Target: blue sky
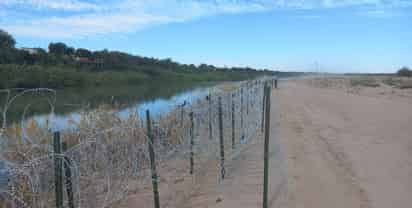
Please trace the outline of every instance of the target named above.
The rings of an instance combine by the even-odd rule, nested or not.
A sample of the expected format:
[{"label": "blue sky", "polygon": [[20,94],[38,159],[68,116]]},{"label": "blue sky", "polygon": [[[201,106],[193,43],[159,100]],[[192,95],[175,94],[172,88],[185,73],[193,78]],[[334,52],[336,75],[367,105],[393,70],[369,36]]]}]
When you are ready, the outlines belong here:
[{"label": "blue sky", "polygon": [[75,47],[81,47],[97,50],[106,49],[123,51],[139,55],[173,59],[180,62],[197,64],[206,63],[221,66],[247,66],[280,70],[288,70],[342,72],[392,72],[403,66],[412,66],[412,0],[0,0],[0,27],[15,36],[19,47],[47,47],[49,42],[60,41]]}]

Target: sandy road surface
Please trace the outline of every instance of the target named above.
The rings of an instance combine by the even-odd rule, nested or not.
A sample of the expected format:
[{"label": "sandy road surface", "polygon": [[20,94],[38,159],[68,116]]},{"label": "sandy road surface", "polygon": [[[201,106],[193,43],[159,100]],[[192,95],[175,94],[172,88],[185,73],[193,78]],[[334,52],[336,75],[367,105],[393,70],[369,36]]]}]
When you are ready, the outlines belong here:
[{"label": "sandy road surface", "polygon": [[401,208],[412,207],[412,105],[404,100],[394,98],[390,99],[350,94],[342,90],[324,89],[311,87],[302,81],[286,81],[281,83],[281,89],[275,92],[274,101],[278,106],[280,113],[278,121],[280,126],[280,139],[287,157],[288,169],[289,207],[337,208],[360,207],[385,208]]},{"label": "sandy road surface", "polygon": [[[400,96],[391,92],[391,96],[387,96],[378,89],[365,89],[366,93],[353,94],[351,90],[316,87],[303,80],[293,81],[281,81],[279,90],[273,90],[272,99],[271,142],[270,192],[271,208],[403,208],[412,207],[412,96]],[[262,207],[263,157],[263,141],[261,136],[257,136],[242,152],[237,160],[232,161],[227,178],[221,183],[217,183],[217,171],[210,171],[218,165],[213,164],[203,177],[197,180],[193,189],[189,189],[191,194],[177,207],[210,207],[239,208]],[[127,207],[152,207],[152,199],[149,191],[144,202],[137,197],[131,197]],[[168,191],[162,188],[160,193],[163,198],[167,197]],[[177,198],[179,194],[174,190],[170,190]]]}]

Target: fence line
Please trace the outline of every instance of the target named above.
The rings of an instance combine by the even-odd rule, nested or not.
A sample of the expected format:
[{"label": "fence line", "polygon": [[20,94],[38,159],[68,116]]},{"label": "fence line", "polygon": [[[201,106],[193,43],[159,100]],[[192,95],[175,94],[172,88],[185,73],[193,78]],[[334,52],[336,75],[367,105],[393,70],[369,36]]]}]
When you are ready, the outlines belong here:
[{"label": "fence line", "polygon": [[[51,131],[40,127],[24,132],[27,139],[21,140],[19,135],[3,128],[4,132],[1,136],[4,152],[0,154],[0,159],[7,162],[7,172],[10,180],[5,188],[0,187],[0,191],[14,196],[18,201],[22,201],[29,207],[113,207],[119,206],[129,197],[142,203],[150,201],[155,208],[166,207],[178,207],[191,196],[191,192],[201,180],[210,179],[209,175],[216,175],[215,183],[219,185],[232,171],[231,164],[257,135],[265,122],[266,134],[270,118],[263,113],[269,110],[270,106],[264,98],[264,80],[253,80],[214,93],[191,103],[185,102],[169,113],[157,118],[150,118],[150,112],[146,110],[146,123],[141,120],[142,116],[136,113],[131,115],[126,119],[120,119],[110,112],[86,113],[76,129],[54,134],[54,149],[50,146]],[[63,150],[60,138],[64,141]]]},{"label": "fence line", "polygon": [[264,137],[264,177],[263,186],[264,184],[263,191],[263,208],[268,208],[268,196],[269,174],[269,149],[270,127],[270,123],[271,101],[271,88],[267,83],[264,87],[264,93],[263,100],[265,108],[264,109],[265,113],[264,120],[263,118],[265,124]]}]

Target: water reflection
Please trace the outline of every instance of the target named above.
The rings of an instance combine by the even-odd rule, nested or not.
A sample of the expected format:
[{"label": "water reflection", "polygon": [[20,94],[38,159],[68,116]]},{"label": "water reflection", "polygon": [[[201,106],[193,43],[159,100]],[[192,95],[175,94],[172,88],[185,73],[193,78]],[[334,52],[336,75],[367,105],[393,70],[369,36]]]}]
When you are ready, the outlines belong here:
[{"label": "water reflection", "polygon": [[[176,94],[170,97],[162,97],[145,101],[137,102],[130,106],[118,109],[116,112],[121,119],[129,118],[128,117],[137,111],[138,115],[144,116],[146,110],[150,110],[151,114],[156,117],[163,114],[167,113],[173,109],[178,105],[180,105],[186,102],[191,103],[196,100],[204,97],[215,87],[198,87],[198,88],[187,90]],[[50,126],[53,131],[69,129],[73,129],[76,128],[76,123],[80,122],[81,118],[81,111],[77,111],[62,115],[55,115],[51,117],[50,115],[36,115],[30,118],[36,122],[40,126]],[[52,122],[48,123],[49,119]]]}]

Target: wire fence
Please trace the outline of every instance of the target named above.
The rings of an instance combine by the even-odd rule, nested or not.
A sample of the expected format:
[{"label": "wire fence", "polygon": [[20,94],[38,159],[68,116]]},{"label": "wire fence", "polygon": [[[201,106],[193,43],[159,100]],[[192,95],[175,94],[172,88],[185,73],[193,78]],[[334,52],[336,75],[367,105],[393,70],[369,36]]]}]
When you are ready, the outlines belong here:
[{"label": "wire fence", "polygon": [[[201,186],[210,186],[210,189],[219,189],[223,181],[235,171],[233,164],[248,147],[252,140],[260,138],[265,128],[264,83],[269,81],[255,80],[240,83],[227,89],[222,88],[192,102],[181,103],[168,113],[154,117],[148,111],[143,116],[133,112],[126,118],[121,118],[112,111],[85,112],[80,121],[76,122],[76,128],[58,132],[51,131],[50,123],[41,127],[22,122],[21,127],[6,125],[8,108],[17,98],[31,93],[44,97],[43,101],[50,105],[52,121],[54,113],[55,91],[48,89],[24,90],[13,96],[11,90],[0,91],[6,96],[2,110],[2,128],[0,134],[0,205],[13,204],[18,207],[31,207],[35,208],[52,207],[86,208],[103,207],[182,207],[188,207],[188,201],[193,200]],[[281,181],[270,192],[277,192],[282,185]],[[277,157],[279,150],[274,148],[270,154]],[[32,104],[28,104],[23,115],[25,115]],[[269,193],[274,196],[278,193]]]}]

